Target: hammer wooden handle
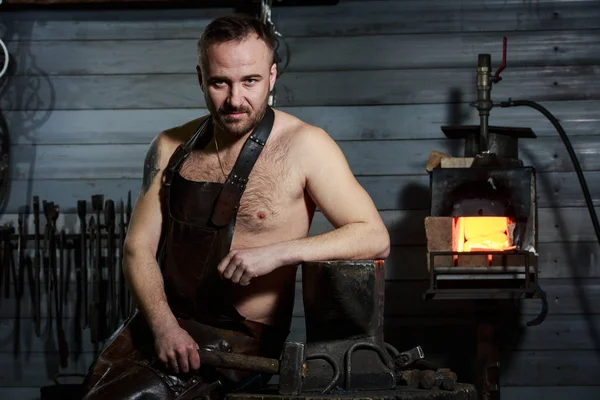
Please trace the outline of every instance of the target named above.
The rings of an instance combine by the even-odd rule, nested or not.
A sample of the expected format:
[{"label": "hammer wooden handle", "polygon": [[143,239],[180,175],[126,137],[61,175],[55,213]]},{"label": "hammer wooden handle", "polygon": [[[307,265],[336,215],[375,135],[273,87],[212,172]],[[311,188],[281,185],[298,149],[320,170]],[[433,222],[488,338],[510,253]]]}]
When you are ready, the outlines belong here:
[{"label": "hammer wooden handle", "polygon": [[201,349],[199,350],[200,362],[201,364],[215,367],[248,371],[259,372],[276,375],[280,373],[280,361],[276,359],[226,352]]}]

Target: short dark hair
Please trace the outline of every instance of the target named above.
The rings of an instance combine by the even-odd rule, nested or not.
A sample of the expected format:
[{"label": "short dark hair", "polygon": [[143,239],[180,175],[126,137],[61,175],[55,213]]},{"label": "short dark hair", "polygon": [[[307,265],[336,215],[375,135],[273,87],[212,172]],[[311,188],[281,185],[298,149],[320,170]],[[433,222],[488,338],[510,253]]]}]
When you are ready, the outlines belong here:
[{"label": "short dark hair", "polygon": [[205,29],[197,43],[198,61],[200,66],[206,59],[206,52],[209,45],[216,43],[222,43],[230,41],[241,41],[252,34],[256,34],[261,41],[262,39],[273,54],[273,62],[275,62],[275,51],[276,41],[271,29],[266,25],[256,18],[249,15],[236,13],[217,18],[210,23]]}]

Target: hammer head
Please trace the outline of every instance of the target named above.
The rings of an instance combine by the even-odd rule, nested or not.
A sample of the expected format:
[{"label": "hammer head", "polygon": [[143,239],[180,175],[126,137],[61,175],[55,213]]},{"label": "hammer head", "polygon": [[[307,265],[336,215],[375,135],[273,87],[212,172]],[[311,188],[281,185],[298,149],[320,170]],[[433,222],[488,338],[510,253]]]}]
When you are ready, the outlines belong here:
[{"label": "hammer head", "polygon": [[304,343],[298,342],[285,342],[280,361],[279,384],[279,393],[283,395],[299,395],[302,388],[302,382],[305,372],[305,347]]}]

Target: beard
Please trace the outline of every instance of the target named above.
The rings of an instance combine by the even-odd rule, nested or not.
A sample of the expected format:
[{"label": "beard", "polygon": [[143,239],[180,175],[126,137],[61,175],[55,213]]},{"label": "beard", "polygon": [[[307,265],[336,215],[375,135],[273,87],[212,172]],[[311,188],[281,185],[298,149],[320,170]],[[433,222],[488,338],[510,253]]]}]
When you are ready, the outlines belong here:
[{"label": "beard", "polygon": [[[260,122],[265,114],[268,103],[268,96],[264,101],[260,103],[260,107],[254,110],[248,106],[233,108],[226,104],[215,110],[213,104],[209,108],[216,124],[225,132],[235,137],[241,137],[253,130]],[[233,117],[230,115],[235,113],[243,113],[242,117]]]}]

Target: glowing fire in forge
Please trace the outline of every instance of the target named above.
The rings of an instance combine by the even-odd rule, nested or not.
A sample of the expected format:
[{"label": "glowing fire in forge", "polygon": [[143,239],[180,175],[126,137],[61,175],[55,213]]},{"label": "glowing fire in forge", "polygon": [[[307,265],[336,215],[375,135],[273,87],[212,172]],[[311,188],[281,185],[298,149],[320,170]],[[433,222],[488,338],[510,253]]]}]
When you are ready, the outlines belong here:
[{"label": "glowing fire in forge", "polygon": [[[507,217],[459,217],[453,219],[453,251],[463,252],[492,251],[502,251],[511,250],[515,248],[512,244],[511,236],[512,228],[512,220]],[[488,255],[488,263],[491,264],[492,259],[492,255]]]}]

